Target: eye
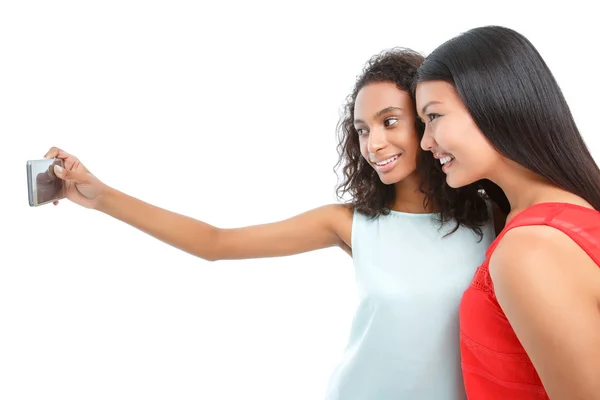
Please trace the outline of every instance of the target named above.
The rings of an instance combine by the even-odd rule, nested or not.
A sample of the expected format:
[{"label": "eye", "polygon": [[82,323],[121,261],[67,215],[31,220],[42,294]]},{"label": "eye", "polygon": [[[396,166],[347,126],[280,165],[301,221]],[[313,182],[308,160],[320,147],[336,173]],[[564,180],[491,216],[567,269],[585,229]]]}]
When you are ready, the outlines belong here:
[{"label": "eye", "polygon": [[391,126],[397,123],[398,119],[399,118],[391,117],[390,118],[386,118],[384,121],[384,126],[387,127]]},{"label": "eye", "polygon": [[427,115],[427,116],[429,120],[428,122],[431,122],[442,115],[434,113],[430,113],[428,114]]},{"label": "eye", "polygon": [[366,134],[369,132],[365,129],[361,128],[356,128],[356,130],[359,136],[361,136]]}]

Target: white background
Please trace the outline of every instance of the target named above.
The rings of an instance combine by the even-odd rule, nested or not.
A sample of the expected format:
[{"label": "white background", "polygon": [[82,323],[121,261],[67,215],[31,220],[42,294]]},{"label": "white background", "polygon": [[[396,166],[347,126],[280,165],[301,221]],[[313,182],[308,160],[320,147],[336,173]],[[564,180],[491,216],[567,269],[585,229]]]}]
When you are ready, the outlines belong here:
[{"label": "white background", "polygon": [[341,107],[364,63],[372,55],[391,46],[409,46],[426,54],[453,35],[480,25],[501,24],[521,31],[537,46],[558,79],[587,142],[598,160],[600,153],[598,134],[598,23],[588,8],[572,0],[560,6],[528,1],[490,3],[430,2],[247,2],[119,1],[2,1],[0,7],[0,141],[4,182],[0,187],[0,399],[322,399],[329,376],[342,354],[356,301],[351,259],[337,248],[285,258],[209,263],[173,249],[118,221],[70,203],[31,208],[27,204],[25,161],[42,157],[53,144],[78,156],[95,174],[110,185],[152,203],[226,228],[284,219],[334,200],[335,128]]}]

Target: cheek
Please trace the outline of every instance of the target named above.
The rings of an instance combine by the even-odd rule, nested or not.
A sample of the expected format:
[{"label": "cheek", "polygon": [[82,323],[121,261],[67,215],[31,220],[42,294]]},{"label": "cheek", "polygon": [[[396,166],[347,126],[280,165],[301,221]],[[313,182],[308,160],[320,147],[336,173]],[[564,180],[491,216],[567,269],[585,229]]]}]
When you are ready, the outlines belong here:
[{"label": "cheek", "polygon": [[367,142],[365,139],[360,139],[359,144],[360,152],[363,157],[364,158],[368,161],[369,160],[369,156]]},{"label": "cheek", "polygon": [[481,169],[487,169],[492,168],[496,161],[499,157],[499,155],[483,135],[481,134],[477,139],[473,140],[472,144],[470,147],[470,154],[472,154],[472,158],[479,164]]},{"label": "cheek", "polygon": [[[460,147],[455,155],[459,158],[460,172],[455,178],[460,180],[464,179],[470,182],[484,178],[490,175],[497,167],[498,154],[480,131],[477,131],[464,135],[469,139],[465,140],[460,140]],[[463,185],[467,182],[462,182]]]},{"label": "cheek", "polygon": [[413,153],[418,153],[421,149],[421,141],[416,131],[411,130],[408,134],[408,138],[407,142],[408,142],[407,150],[408,150]]},{"label": "cheek", "polygon": [[473,122],[466,118],[454,119],[449,118],[439,121],[432,131],[437,143],[445,150],[453,154],[464,161],[476,157],[476,149],[481,145],[481,141],[483,136]]},{"label": "cheek", "polygon": [[394,135],[393,139],[390,140],[390,144],[397,149],[401,149],[408,154],[416,154],[421,150],[420,143],[420,139],[417,133],[414,129],[410,129],[403,127],[402,129],[398,129]]},{"label": "cheek", "polygon": [[406,144],[408,145],[404,147],[406,152],[410,157],[411,163],[415,164],[416,165],[418,157],[422,150],[420,144],[420,140],[415,132],[411,137],[410,141]]},{"label": "cheek", "polygon": [[368,147],[367,142],[366,140],[361,140],[359,143],[360,154],[364,160],[368,163],[369,163],[369,151]]}]

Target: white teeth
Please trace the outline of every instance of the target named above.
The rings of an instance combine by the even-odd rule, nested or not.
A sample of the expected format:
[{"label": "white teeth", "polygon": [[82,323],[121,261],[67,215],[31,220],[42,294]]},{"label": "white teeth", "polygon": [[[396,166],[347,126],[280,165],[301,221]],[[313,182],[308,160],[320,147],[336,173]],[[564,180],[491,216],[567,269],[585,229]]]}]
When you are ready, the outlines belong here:
[{"label": "white teeth", "polygon": [[444,157],[439,159],[441,165],[444,165],[449,162],[453,160],[454,158],[454,156],[448,156]]},{"label": "white teeth", "polygon": [[394,161],[398,158],[398,155],[395,156],[390,158],[386,160],[379,162],[374,163],[379,166],[383,166],[390,163]]}]

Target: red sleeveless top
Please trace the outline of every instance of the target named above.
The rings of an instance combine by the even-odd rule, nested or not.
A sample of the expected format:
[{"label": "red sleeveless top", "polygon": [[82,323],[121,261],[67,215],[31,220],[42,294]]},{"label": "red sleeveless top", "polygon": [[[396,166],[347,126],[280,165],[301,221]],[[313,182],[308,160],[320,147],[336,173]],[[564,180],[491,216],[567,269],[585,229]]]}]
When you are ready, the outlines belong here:
[{"label": "red sleeveless top", "polygon": [[506,232],[515,227],[530,225],[546,225],[559,230],[566,234],[574,241],[593,259],[596,264],[600,266],[600,212],[572,204],[564,203],[541,203],[530,207],[515,216],[506,226],[489,248],[484,262],[477,270],[470,286],[464,293],[460,308],[460,342],[463,374],[467,395],[470,400],[503,400],[507,399],[518,400],[549,399],[537,373],[496,299],[488,267],[490,258],[495,248]]}]

